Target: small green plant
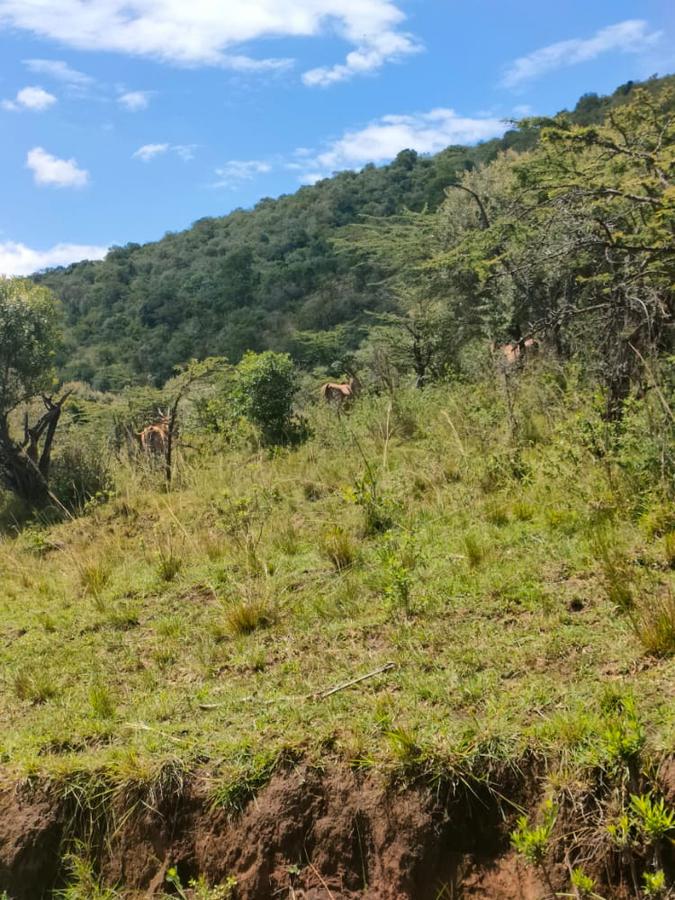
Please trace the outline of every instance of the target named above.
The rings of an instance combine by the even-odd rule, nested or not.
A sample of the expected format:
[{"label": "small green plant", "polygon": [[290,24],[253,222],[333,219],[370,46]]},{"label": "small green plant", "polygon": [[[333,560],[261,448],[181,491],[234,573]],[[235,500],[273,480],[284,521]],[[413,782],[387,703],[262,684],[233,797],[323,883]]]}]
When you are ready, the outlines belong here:
[{"label": "small green plant", "polygon": [[630,809],[632,817],[638,832],[646,844],[653,846],[660,842],[675,830],[675,810],[668,809],[663,798],[655,799],[650,793],[640,795],[632,795],[630,801]]},{"label": "small green plant", "polygon": [[412,610],[412,578],[410,570],[397,554],[389,553],[385,560],[387,583],[385,590],[385,595],[393,611],[401,611],[405,615],[409,615]]},{"label": "small green plant", "polygon": [[589,876],[579,867],[575,867],[571,873],[571,883],[576,897],[580,900],[595,900],[599,897],[595,891],[595,880]]},{"label": "small green plant", "polygon": [[516,520],[523,522],[533,520],[535,513],[535,508],[532,503],[530,503],[524,500],[517,500],[512,504],[511,509],[512,514]]},{"label": "small green plant", "polygon": [[233,876],[228,876],[224,882],[217,886],[210,886],[204,876],[200,876],[196,879],[190,879],[188,886],[189,894],[184,886],[176,868],[171,866],[166,874],[166,882],[174,888],[177,896],[183,900],[233,900],[238,880]]},{"label": "small green plant", "polygon": [[298,443],[307,438],[308,432],[306,423],[292,414],[294,398],[298,388],[297,374],[293,362],[288,354],[266,351],[259,354],[248,351],[236,367],[232,389],[232,399],[235,410],[259,429],[262,443],[268,446]]},{"label": "small green plant", "polygon": [[67,854],[64,860],[69,873],[69,885],[62,890],[55,893],[55,897],[59,900],[122,900],[123,895],[113,888],[107,888],[103,886],[100,879],[96,874],[94,867],[90,860],[86,857],[83,846],[78,846],[74,852]]},{"label": "small green plant", "polygon": [[667,884],[665,874],[663,870],[658,870],[653,873],[647,872],[643,873],[643,886],[644,896],[650,900],[659,900],[666,897],[667,893]]},{"label": "small green plant", "polygon": [[107,613],[107,622],[114,628],[120,630],[127,630],[138,626],[140,622],[140,609],[138,605],[129,601],[123,601],[112,606]]},{"label": "small green plant", "polygon": [[629,777],[634,779],[636,769],[646,738],[645,732],[635,710],[633,703],[629,698],[623,701],[618,701],[620,705],[608,719],[606,726],[601,732],[599,745],[605,764],[611,770],[627,773]]},{"label": "small green plant", "polygon": [[541,818],[541,825],[530,825],[528,818],[524,815],[518,819],[517,826],[511,835],[511,843],[515,850],[523,855],[528,862],[539,869],[551,893],[556,894],[546,866],[546,858],[550,847],[551,839],[557,816],[557,806],[550,799],[544,803]]}]

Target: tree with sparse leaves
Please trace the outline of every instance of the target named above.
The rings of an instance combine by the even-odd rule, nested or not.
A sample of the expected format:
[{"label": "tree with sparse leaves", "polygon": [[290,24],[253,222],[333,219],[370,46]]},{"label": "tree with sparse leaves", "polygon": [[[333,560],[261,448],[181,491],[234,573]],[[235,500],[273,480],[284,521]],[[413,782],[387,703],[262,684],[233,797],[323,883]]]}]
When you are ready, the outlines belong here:
[{"label": "tree with sparse leaves", "polygon": [[[0,279],[0,478],[5,486],[31,505],[43,505],[49,498],[49,478],[53,443],[65,396],[54,400],[54,359],[59,340],[60,315],[58,305],[49,290],[35,285],[26,279]],[[28,411],[24,414],[22,434],[16,435],[18,409],[39,397],[45,411],[33,425],[29,423]]]}]

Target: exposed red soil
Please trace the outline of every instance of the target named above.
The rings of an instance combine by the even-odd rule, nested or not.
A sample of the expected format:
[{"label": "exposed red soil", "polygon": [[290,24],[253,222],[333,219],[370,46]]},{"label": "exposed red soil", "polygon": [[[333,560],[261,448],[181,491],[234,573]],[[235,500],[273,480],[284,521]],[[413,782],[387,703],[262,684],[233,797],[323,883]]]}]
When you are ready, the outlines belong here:
[{"label": "exposed red soil", "polygon": [[[104,846],[100,862],[105,884],[124,886],[125,897],[149,898],[166,889],[166,871],[176,865],[184,884],[201,874],[213,885],[232,875],[238,880],[236,896],[242,900],[270,900],[274,898],[368,900],[445,900],[452,898],[489,898],[495,900],[541,900],[548,892],[536,873],[511,851],[508,836],[515,815],[511,807],[497,802],[486,790],[455,795],[423,787],[400,789],[372,775],[364,776],[342,767],[326,772],[302,765],[277,774],[239,816],[212,809],[204,786],[197,780],[158,810],[131,817]],[[0,886],[15,900],[39,900],[59,884],[66,810],[44,796],[7,791],[0,793]],[[530,805],[537,800],[533,782],[515,781],[503,786],[513,801]],[[563,867],[551,867],[555,877],[558,868],[563,889]]]}]

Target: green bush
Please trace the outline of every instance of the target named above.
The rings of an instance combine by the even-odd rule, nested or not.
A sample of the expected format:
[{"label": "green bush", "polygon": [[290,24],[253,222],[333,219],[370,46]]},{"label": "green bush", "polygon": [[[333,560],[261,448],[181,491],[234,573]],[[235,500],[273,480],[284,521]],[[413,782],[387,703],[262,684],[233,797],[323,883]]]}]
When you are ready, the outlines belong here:
[{"label": "green bush", "polygon": [[298,443],[307,437],[307,425],[293,415],[293,402],[298,389],[297,373],[289,355],[267,351],[260,354],[248,352],[236,368],[232,395],[235,409],[259,429],[263,444],[271,446]]}]

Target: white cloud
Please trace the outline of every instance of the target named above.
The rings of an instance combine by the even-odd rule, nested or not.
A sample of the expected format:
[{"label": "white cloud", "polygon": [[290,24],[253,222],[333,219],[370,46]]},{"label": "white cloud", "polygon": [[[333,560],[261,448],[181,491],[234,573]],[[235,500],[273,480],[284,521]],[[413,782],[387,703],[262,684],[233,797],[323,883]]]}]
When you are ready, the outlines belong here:
[{"label": "white cloud", "polygon": [[254,179],[256,175],[266,174],[272,171],[272,165],[268,162],[260,160],[231,160],[215,170],[218,179],[213,185],[213,187],[236,187],[240,182]]},{"label": "white cloud", "polygon": [[118,103],[129,111],[134,112],[146,109],[148,106],[153,92],[149,91],[142,91],[138,90],[124,93],[118,97]]},{"label": "white cloud", "polygon": [[101,246],[60,243],[44,251],[34,249],[22,243],[9,241],[0,243],[0,275],[11,276],[24,276],[49,267],[65,265],[85,259],[95,260],[103,258],[107,252],[107,248]]},{"label": "white cloud", "polygon": [[512,88],[556,69],[592,60],[602,54],[612,51],[628,53],[642,52],[655,44],[661,36],[661,32],[649,31],[648,23],[643,20],[627,20],[598,30],[592,37],[585,39],[577,38],[561,41],[539,49],[525,56],[519,58],[509,65],[502,79],[503,86]]},{"label": "white cloud", "polygon": [[147,144],[142,146],[132,154],[132,158],[138,158],[144,162],[148,162],[154,158],[167,152],[170,146],[168,143],[156,143],[152,144]]},{"label": "white cloud", "polygon": [[27,59],[22,61],[29,70],[35,73],[44,74],[58,80],[71,85],[84,86],[93,83],[94,79],[89,76],[70,67],[65,61],[59,60],[35,59]]},{"label": "white cloud", "polygon": [[35,147],[27,153],[26,165],[33,173],[35,183],[39,185],[59,187],[83,187],[89,182],[89,172],[80,168],[74,159],[65,160],[57,158],[40,147]]},{"label": "white cloud", "polygon": [[499,136],[508,128],[503,120],[491,117],[461,117],[449,108],[437,108],[428,112],[409,115],[386,115],[359,130],[348,131],[307,163],[308,176],[316,180],[319,171],[323,177],[336,169],[358,167],[370,162],[383,163],[390,160],[403,149],[412,149],[422,153],[435,153],[452,144],[469,144]]},{"label": "white cloud", "polygon": [[347,55],[345,63],[312,69],[303,74],[303,82],[309,86],[328,86],[337,82],[346,80],[356,75],[376,70],[389,61],[396,61],[407,55],[420,51],[422,47],[412,36],[394,31],[385,31],[380,34],[366,35],[361,45]]},{"label": "white cloud", "polygon": [[1,105],[5,109],[11,111],[17,111],[24,109],[40,112],[49,108],[57,102],[56,97],[39,86],[27,86],[18,91],[15,100],[3,100]]},{"label": "white cloud", "polygon": [[172,145],[168,143],[156,143],[152,144],[147,144],[142,146],[132,154],[132,158],[137,158],[144,162],[148,162],[158,156],[171,152],[175,153],[184,161],[188,161],[194,158],[194,151],[197,145],[193,144],[177,145]]},{"label": "white cloud", "polygon": [[534,109],[528,104],[519,104],[513,107],[513,114],[521,118],[532,115]]},{"label": "white cloud", "polygon": [[241,53],[241,47],[255,40],[283,37],[314,37],[328,33],[336,34],[352,48],[344,63],[317,68],[305,74],[305,84],[324,85],[375,69],[386,62],[414,52],[419,46],[413,37],[400,29],[405,18],[397,0],[226,0],[193,0],[189,4],[178,0],[7,0],[0,0],[0,25],[21,29],[81,50],[103,50],[153,58],[179,65],[207,65],[222,66],[245,72],[287,67],[289,60],[255,59]]}]

